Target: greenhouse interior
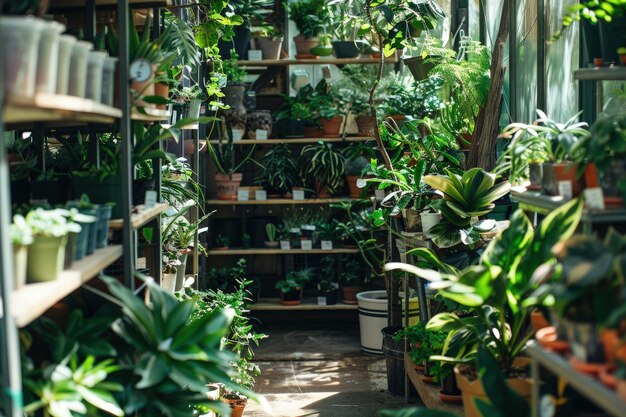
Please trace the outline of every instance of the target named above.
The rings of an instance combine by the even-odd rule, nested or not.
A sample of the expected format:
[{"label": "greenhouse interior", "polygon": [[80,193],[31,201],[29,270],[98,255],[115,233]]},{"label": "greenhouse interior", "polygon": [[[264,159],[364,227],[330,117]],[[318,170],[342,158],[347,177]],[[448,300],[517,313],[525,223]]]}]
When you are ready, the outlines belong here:
[{"label": "greenhouse interior", "polygon": [[0,0],[0,417],[577,417],[626,416],[626,0]]}]

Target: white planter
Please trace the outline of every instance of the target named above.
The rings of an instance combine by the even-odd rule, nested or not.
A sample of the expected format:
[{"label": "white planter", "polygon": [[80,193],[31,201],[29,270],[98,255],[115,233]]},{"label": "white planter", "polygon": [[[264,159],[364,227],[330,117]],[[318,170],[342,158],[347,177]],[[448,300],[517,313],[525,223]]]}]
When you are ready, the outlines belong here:
[{"label": "white planter", "polygon": [[68,93],[70,66],[71,53],[74,45],[77,41],[76,37],[69,35],[61,35],[59,39],[58,55],[57,68],[56,93],[60,95],[67,95]]},{"label": "white planter", "polygon": [[[383,355],[382,346],[383,340],[382,329],[388,326],[387,293],[385,290],[370,291],[357,293],[357,298],[359,314],[361,348],[364,353],[372,355]],[[416,325],[419,320],[419,307],[417,297],[412,297],[409,301],[409,325]],[[404,312],[404,304],[403,293],[400,293],[402,308]]]},{"label": "white planter", "polygon": [[87,63],[89,52],[93,46],[91,43],[83,41],[78,41],[73,45],[72,49],[70,61],[69,76],[68,95],[84,98],[86,93],[87,67]]},{"label": "white planter", "polygon": [[87,69],[86,90],[85,94],[86,98],[99,102],[101,101],[102,94],[103,74],[103,68],[105,60],[108,58],[108,53],[101,51],[90,51],[87,60]]},{"label": "white planter", "polygon": [[57,70],[59,46],[59,38],[61,33],[65,30],[65,26],[60,23],[52,21],[53,22],[46,22],[39,42],[36,81],[36,85],[35,89],[36,93],[50,94],[54,94],[56,90],[57,76]]},{"label": "white planter", "polygon": [[420,214],[422,225],[422,229],[424,234],[428,233],[432,227],[440,223],[441,219],[441,214],[436,212],[422,212]]},{"label": "white planter", "polygon": [[114,102],[115,74],[117,62],[117,58],[111,57],[107,57],[104,61],[103,65],[102,88],[101,102],[106,105],[113,106]]},{"label": "white planter", "polygon": [[4,72],[3,81],[6,94],[10,95],[32,97],[35,92],[35,86],[37,67],[38,47],[42,29],[45,25],[44,21],[30,17],[2,16],[0,22],[0,63],[3,67]]},{"label": "white planter", "polygon": [[280,248],[283,250],[290,250],[291,248],[290,241],[288,240],[281,240],[280,243]]},{"label": "white planter", "polygon": [[162,279],[161,283],[161,287],[162,287],[169,292],[174,293],[176,281],[176,278],[177,274],[175,273],[164,273]]}]

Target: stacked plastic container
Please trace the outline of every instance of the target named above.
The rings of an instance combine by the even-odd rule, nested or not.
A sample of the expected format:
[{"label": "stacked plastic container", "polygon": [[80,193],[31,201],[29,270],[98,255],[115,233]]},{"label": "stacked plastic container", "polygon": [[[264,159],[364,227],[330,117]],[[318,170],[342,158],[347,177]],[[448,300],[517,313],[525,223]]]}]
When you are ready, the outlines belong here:
[{"label": "stacked plastic container", "polygon": [[116,64],[117,59],[108,57],[108,53],[101,51],[94,51],[91,43],[77,40],[73,35],[62,35],[66,27],[57,22],[22,16],[0,16],[0,42],[3,46],[0,50],[0,63],[4,70],[4,85],[7,96],[24,97],[32,97],[36,94],[48,94],[67,95],[90,99],[111,106],[113,105],[113,96]]}]

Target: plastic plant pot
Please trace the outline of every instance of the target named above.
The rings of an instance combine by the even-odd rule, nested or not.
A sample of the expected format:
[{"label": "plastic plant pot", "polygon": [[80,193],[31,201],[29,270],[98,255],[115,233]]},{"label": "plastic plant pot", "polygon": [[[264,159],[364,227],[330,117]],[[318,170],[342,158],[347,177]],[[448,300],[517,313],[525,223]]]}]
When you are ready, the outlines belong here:
[{"label": "plastic plant pot", "polygon": [[94,208],[85,209],[81,209],[80,212],[84,214],[94,216],[97,220],[94,222],[83,224],[82,226],[87,229],[88,236],[87,239],[87,243],[85,251],[85,256],[90,255],[96,250],[97,236],[98,214],[98,205],[95,205]]},{"label": "plastic plant pot", "polygon": [[14,283],[14,289],[18,289],[22,287],[26,284],[26,272],[27,264],[28,246],[24,245],[13,245],[14,274],[15,278]]},{"label": "plastic plant pot", "polygon": [[103,74],[103,69],[104,63],[108,56],[106,52],[100,51],[90,51],[87,60],[87,73],[85,97],[96,101],[100,103],[102,96]]},{"label": "plastic plant pot", "polygon": [[84,98],[86,93],[87,67],[87,63],[89,52],[93,46],[91,43],[83,41],[78,41],[73,45],[70,60],[69,76],[68,95]]},{"label": "plastic plant pot", "polygon": [[114,101],[115,74],[117,62],[117,58],[107,57],[104,61],[103,65],[102,84],[101,89],[102,87],[101,103],[109,106],[113,106]]},{"label": "plastic plant pot", "polygon": [[53,237],[39,236],[35,237],[33,242],[28,248],[27,275],[27,281],[30,283],[56,280],[64,265],[65,251],[68,235],[60,237]]},{"label": "plastic plant pot", "polygon": [[69,35],[60,35],[59,40],[58,55],[57,68],[56,93],[60,95],[67,95],[68,93],[70,61],[72,50],[77,41],[76,37]]},{"label": "plastic plant pot", "polygon": [[112,205],[100,205],[98,208],[98,216],[96,226],[97,231],[96,232],[97,235],[96,240],[96,249],[107,247],[108,235],[108,223],[111,217],[112,211]]},{"label": "plastic plant pot", "polygon": [[59,47],[59,39],[60,35],[65,29],[65,25],[54,21],[44,23],[38,48],[38,54],[36,80],[35,93],[54,94],[56,90],[58,57]]},{"label": "plastic plant pot", "polygon": [[2,17],[0,19],[0,42],[3,46],[0,50],[0,62],[4,70],[4,83],[6,94],[10,95],[30,97],[34,96],[37,67],[38,47],[41,31],[45,24],[42,20],[26,17]]}]

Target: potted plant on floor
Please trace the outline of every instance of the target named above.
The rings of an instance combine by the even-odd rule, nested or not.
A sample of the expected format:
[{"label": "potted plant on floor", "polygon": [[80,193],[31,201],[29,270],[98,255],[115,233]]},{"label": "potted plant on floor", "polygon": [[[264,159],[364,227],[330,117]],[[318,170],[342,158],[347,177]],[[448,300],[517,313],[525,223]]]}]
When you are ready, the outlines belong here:
[{"label": "potted plant on floor", "polygon": [[285,278],[276,282],[275,288],[279,290],[281,295],[280,303],[284,305],[298,305],[301,303],[303,290],[304,285],[312,279],[314,270],[307,268],[300,270],[295,270],[288,272]]},{"label": "potted plant on floor", "polygon": [[277,248],[279,244],[277,240],[277,230],[276,226],[272,223],[268,223],[266,226],[266,235],[267,239],[264,243],[266,248]]},{"label": "potted plant on floor", "polygon": [[290,193],[294,187],[302,186],[300,174],[300,169],[297,159],[293,157],[291,147],[285,143],[281,143],[274,146],[271,150],[267,152],[263,158],[258,164],[260,169],[258,174],[255,178],[255,183],[262,186],[266,190],[269,197],[286,195]]},{"label": "potted plant on floor", "polygon": [[519,377],[525,365],[519,360],[527,341],[534,334],[525,330],[530,312],[548,298],[545,287],[531,277],[542,264],[555,262],[551,251],[554,245],[572,237],[581,218],[583,205],[581,201],[573,200],[560,207],[546,216],[534,230],[531,223],[521,209],[513,213],[509,228],[499,233],[487,247],[478,264],[459,270],[441,262],[433,252],[427,249],[415,249],[412,254],[426,253],[430,262],[436,263],[440,272],[400,263],[392,263],[385,266],[386,270],[401,269],[427,280],[437,282],[438,294],[444,298],[459,304],[474,314],[463,317],[448,312],[436,314],[428,323],[427,329],[445,331],[447,335],[443,355],[431,356],[431,360],[441,360],[467,364],[455,367],[458,385],[463,392],[466,416],[479,416],[473,398],[487,399],[482,384],[469,364],[475,364],[477,350],[484,349],[506,375],[508,384],[526,398],[530,398],[530,380]]},{"label": "potted plant on floor", "polygon": [[333,149],[333,144],[326,142],[320,141],[316,144],[304,146],[301,152],[301,173],[303,178],[306,178],[314,184],[314,188],[320,198],[326,198],[335,193],[342,190],[345,170],[345,159],[343,155],[340,151]]},{"label": "potted plant on floor", "polygon": [[363,290],[364,274],[361,261],[356,257],[348,259],[344,266],[344,270],[340,275],[340,281],[342,285],[343,301],[344,304],[357,304],[357,299],[356,295]]},{"label": "potted plant on floor", "polygon": [[293,38],[296,46],[296,59],[317,59],[318,57],[309,51],[320,43],[318,37],[324,30],[324,28],[328,21],[329,17],[328,9],[325,3],[314,0],[297,0],[288,3],[287,7],[289,19],[294,22],[298,31],[299,35]]}]

